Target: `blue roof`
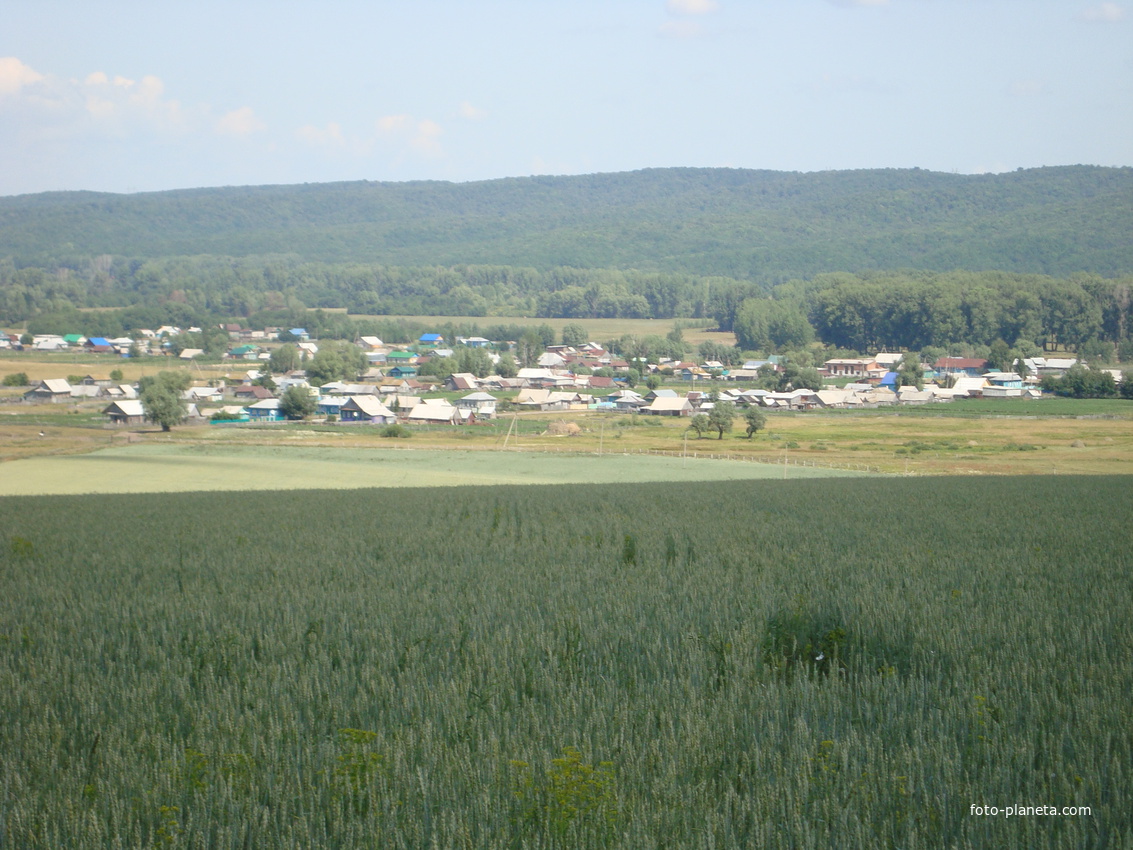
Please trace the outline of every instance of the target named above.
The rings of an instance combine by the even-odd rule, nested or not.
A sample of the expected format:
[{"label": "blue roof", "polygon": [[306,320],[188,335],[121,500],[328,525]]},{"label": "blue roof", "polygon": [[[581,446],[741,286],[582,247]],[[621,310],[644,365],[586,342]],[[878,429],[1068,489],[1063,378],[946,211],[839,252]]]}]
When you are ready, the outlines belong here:
[{"label": "blue roof", "polygon": [[440,335],[435,333],[427,333],[423,334],[419,337],[419,341],[424,342],[433,342],[442,340],[444,338]]},{"label": "blue roof", "polygon": [[289,332],[293,335],[298,336],[302,336],[307,334],[306,328],[292,328]]},{"label": "blue roof", "polygon": [[89,343],[94,346],[109,346],[112,344],[106,338],[96,337],[94,338],[89,338]]},{"label": "blue roof", "polygon": [[885,374],[881,381],[881,384],[891,384],[896,385],[898,380],[898,372],[890,371]]}]

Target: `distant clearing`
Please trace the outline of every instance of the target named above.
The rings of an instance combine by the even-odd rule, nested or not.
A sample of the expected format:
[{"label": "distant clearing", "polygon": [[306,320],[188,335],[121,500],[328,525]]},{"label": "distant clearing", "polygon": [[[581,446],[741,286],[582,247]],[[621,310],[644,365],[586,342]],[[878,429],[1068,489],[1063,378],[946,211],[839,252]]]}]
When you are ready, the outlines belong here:
[{"label": "distant clearing", "polygon": [[[142,445],[112,448],[82,455],[28,458],[3,464],[0,495],[160,492],[224,490],[334,489],[512,484],[680,482],[783,478],[782,465],[694,458],[614,454],[594,455],[565,453],[327,448],[270,446],[258,447]],[[791,466],[786,473],[789,479],[858,475],[849,471]]]}]

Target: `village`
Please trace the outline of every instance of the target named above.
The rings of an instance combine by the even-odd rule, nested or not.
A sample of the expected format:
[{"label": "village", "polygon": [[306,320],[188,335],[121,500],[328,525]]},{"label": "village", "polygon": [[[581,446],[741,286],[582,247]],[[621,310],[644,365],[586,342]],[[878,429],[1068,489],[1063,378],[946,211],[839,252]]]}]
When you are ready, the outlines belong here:
[{"label": "village", "polygon": [[[312,398],[309,418],[340,423],[461,425],[490,420],[507,411],[601,411],[684,418],[709,412],[717,402],[775,410],[856,409],[945,403],[969,398],[1042,398],[1040,382],[1045,376],[1059,377],[1079,361],[1073,358],[1027,358],[1012,372],[989,370],[986,359],[945,357],[921,365],[918,383],[900,383],[901,352],[878,352],[873,357],[828,359],[817,370],[822,386],[774,387],[785,363],[779,356],[748,360],[735,369],[717,361],[693,362],[663,359],[630,363],[594,343],[548,346],[529,366],[511,369],[512,375],[456,373],[435,377],[426,364],[468,349],[480,349],[492,365],[500,364],[500,351],[509,351],[515,343],[494,343],[482,337],[459,337],[450,343],[437,333],[424,334],[411,346],[391,346],[374,336],[362,336],[354,343],[364,354],[367,367],[349,379],[315,383],[302,367],[272,374],[269,362],[281,336],[294,344],[305,361],[318,355],[319,345],[301,328],[254,331],[227,324],[231,345],[223,357],[225,365],[248,367],[233,376],[195,380],[182,392],[189,421],[225,424],[284,421],[289,418],[283,396],[297,386]],[[172,362],[191,367],[205,352],[169,344],[183,332],[170,326],[122,339],[87,338],[80,335],[20,337],[0,333],[0,348],[43,353],[78,352],[127,358],[163,354]],[[147,421],[137,385],[88,374],[78,381],[56,378],[32,380],[20,398],[27,403],[104,402],[100,410],[110,424],[133,427]]]}]

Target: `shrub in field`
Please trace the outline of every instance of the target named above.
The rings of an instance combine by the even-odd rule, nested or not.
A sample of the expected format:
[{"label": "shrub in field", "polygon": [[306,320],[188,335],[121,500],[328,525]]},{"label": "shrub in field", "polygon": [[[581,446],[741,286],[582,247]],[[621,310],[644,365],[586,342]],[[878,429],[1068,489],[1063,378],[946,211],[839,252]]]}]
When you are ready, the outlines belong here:
[{"label": "shrub in field", "polygon": [[406,426],[396,423],[391,423],[383,427],[379,432],[381,437],[390,438],[408,438],[412,435],[412,431]]},{"label": "shrub in field", "polygon": [[825,675],[843,672],[847,669],[848,637],[846,630],[834,617],[807,610],[800,599],[792,609],[778,611],[768,620],[762,647],[762,656],[765,664],[774,674],[788,677],[798,673],[817,673]]},{"label": "shrub in field", "polygon": [[616,775],[613,762],[604,761],[596,765],[585,762],[578,748],[568,746],[563,748],[561,757],[553,759],[551,769],[539,777],[527,762],[512,760],[512,792],[519,805],[518,824],[561,838],[573,834],[579,838],[587,834],[610,837],[620,818]]}]

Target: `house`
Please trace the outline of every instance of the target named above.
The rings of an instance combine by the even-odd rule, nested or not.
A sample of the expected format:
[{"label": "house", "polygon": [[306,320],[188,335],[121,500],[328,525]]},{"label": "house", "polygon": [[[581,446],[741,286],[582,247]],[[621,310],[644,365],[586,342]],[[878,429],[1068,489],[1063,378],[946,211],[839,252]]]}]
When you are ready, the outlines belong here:
[{"label": "house", "polygon": [[415,405],[409,413],[407,418],[409,422],[423,424],[458,424],[466,419],[460,415],[457,408],[444,399],[425,399],[419,404]]},{"label": "house", "polygon": [[262,386],[254,384],[242,384],[233,390],[233,398],[238,401],[253,402],[275,397],[272,391]]},{"label": "house", "polygon": [[85,346],[91,353],[113,353],[115,350],[110,340],[103,337],[94,337],[87,340]]},{"label": "house", "polygon": [[456,400],[456,406],[461,409],[473,411],[478,418],[493,418],[496,414],[497,398],[485,392],[475,392]]},{"label": "house", "polygon": [[1010,388],[1016,388],[1021,390],[1023,387],[1023,379],[1019,374],[1012,372],[989,372],[984,375],[985,380],[987,380],[991,387]]},{"label": "house", "polygon": [[234,359],[256,359],[259,348],[253,344],[244,344],[231,349],[227,354],[228,357]]},{"label": "house", "polygon": [[308,332],[305,328],[300,328],[298,327],[289,329],[289,332],[296,341],[306,342],[310,339]]},{"label": "house", "polygon": [[127,399],[115,400],[101,412],[108,417],[113,425],[139,425],[145,422],[145,413],[142,403],[137,400]]},{"label": "house", "polygon": [[555,381],[555,374],[551,369],[547,368],[524,367],[517,370],[517,377],[526,382],[525,386],[540,386],[543,381],[548,381],[552,383]]},{"label": "house", "polygon": [[71,398],[77,400],[98,398],[104,395],[104,388],[96,384],[80,384],[78,385],[72,385],[70,394]]},{"label": "house", "polygon": [[830,377],[868,377],[871,371],[875,371],[882,367],[872,358],[833,358],[824,362],[823,369]]},{"label": "house", "polygon": [[33,345],[34,350],[39,351],[63,351],[68,349],[69,345],[62,337],[54,336],[36,336]]},{"label": "house", "polygon": [[324,416],[335,416],[337,417],[341,415],[341,407],[349,400],[350,396],[342,395],[320,395],[317,404],[317,413]]},{"label": "house", "polygon": [[384,348],[384,342],[376,336],[365,335],[360,337],[360,343],[362,348],[370,352],[376,351],[380,349]]},{"label": "house", "polygon": [[617,410],[625,412],[636,412],[648,404],[642,396],[631,390],[620,390],[606,397],[607,403],[612,403]]},{"label": "house", "polygon": [[204,386],[192,386],[182,393],[182,398],[190,402],[209,401],[218,401],[222,395],[222,390],[219,388]]},{"label": "house", "polygon": [[642,409],[642,413],[653,415],[678,416],[692,416],[694,408],[687,397],[670,397],[665,396],[655,398],[649,406]]},{"label": "house", "polygon": [[40,403],[44,402],[55,403],[71,401],[71,385],[64,379],[45,379],[32,386],[30,390],[22,395],[25,401]]},{"label": "house", "polygon": [[897,392],[897,399],[899,404],[904,405],[921,405],[929,403],[934,400],[934,394],[930,389],[919,390],[914,386],[901,386]]},{"label": "house", "polygon": [[273,398],[259,401],[244,408],[251,420],[258,421],[283,421],[285,417],[280,409],[281,405],[280,399]]},{"label": "house", "polygon": [[412,365],[403,365],[399,364],[394,366],[388,370],[388,375],[393,378],[398,379],[409,379],[414,378],[418,375],[416,366]]},{"label": "house", "polygon": [[567,360],[560,354],[550,351],[546,351],[538,357],[537,362],[538,366],[550,369],[565,367]]},{"label": "house", "polygon": [[393,407],[400,415],[405,416],[423,400],[419,396],[405,395],[398,394],[394,398],[391,403]]},{"label": "house", "polygon": [[683,366],[680,371],[680,375],[681,379],[690,381],[697,380],[711,380],[712,376],[709,372],[697,365]]},{"label": "house", "polygon": [[970,377],[978,377],[986,371],[987,365],[987,360],[978,358],[942,357],[933,364],[933,369],[937,375],[964,375]]},{"label": "house", "polygon": [[178,359],[189,360],[202,356],[205,352],[201,349],[195,348],[182,349]]},{"label": "house", "polygon": [[464,391],[464,392],[477,390],[479,386],[479,379],[474,375],[470,373],[454,373],[446,379],[445,384],[446,390],[456,392]]},{"label": "house", "polygon": [[491,342],[485,338],[476,336],[478,337],[458,337],[457,340],[458,344],[473,348],[488,348],[491,346]]},{"label": "house", "polygon": [[1057,358],[1035,357],[1025,359],[1024,363],[1029,373],[1040,377],[1049,375],[1053,377],[1062,377],[1066,371],[1079,362],[1076,358]]},{"label": "house", "polygon": [[586,385],[593,389],[602,389],[611,390],[615,388],[616,384],[612,377],[605,376],[589,375]]},{"label": "house", "polygon": [[420,336],[418,340],[418,344],[428,347],[437,347],[444,344],[445,341],[442,335],[434,333],[425,333]]},{"label": "house", "polygon": [[396,421],[397,415],[384,404],[374,395],[358,395],[349,397],[341,406],[339,412],[339,417],[342,422],[368,422],[374,424],[388,424]]}]

